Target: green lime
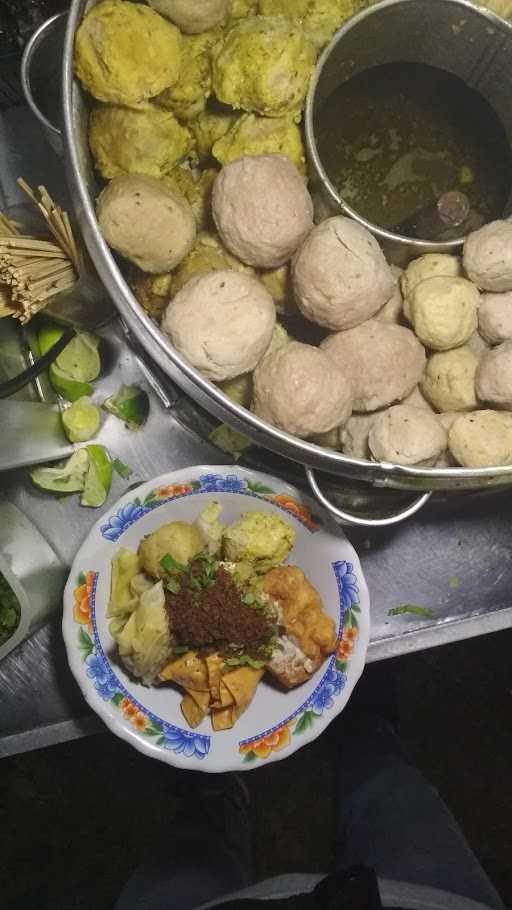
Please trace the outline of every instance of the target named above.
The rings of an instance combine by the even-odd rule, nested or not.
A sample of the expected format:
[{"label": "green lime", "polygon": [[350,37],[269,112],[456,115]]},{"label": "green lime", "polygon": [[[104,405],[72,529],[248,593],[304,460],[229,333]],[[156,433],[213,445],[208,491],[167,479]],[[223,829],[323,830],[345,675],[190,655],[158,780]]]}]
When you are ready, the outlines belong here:
[{"label": "green lime", "polygon": [[46,467],[38,468],[31,472],[30,476],[34,484],[42,490],[61,493],[81,492],[84,488],[85,479],[88,472],[90,460],[86,448],[74,453],[67,462],[57,467]]},{"label": "green lime", "polygon": [[96,444],[86,446],[90,461],[94,463],[97,470],[99,478],[107,494],[110,490],[112,482],[113,471],[111,458],[107,450],[104,446]]},{"label": "green lime", "polygon": [[81,382],[71,378],[54,363],[49,367],[49,378],[54,391],[68,401],[74,402],[83,397],[90,396],[93,391],[92,387],[89,383]]},{"label": "green lime", "polygon": [[84,442],[95,436],[99,429],[101,424],[101,420],[99,408],[87,397],[81,397],[62,412],[62,421],[66,434],[72,443]]},{"label": "green lime", "polygon": [[90,382],[96,379],[100,373],[101,365],[98,349],[99,345],[99,338],[87,332],[77,333],[57,358],[55,364],[71,379],[80,382]]},{"label": "green lime", "polygon": [[37,339],[41,356],[45,354],[59,341],[65,331],[58,326],[46,322],[39,330],[37,335]]},{"label": "green lime", "polygon": [[142,426],[146,421],[148,417],[150,408],[149,397],[145,391],[136,385],[122,385],[116,393],[104,401],[103,406],[105,409],[124,422],[129,429],[135,430]]}]

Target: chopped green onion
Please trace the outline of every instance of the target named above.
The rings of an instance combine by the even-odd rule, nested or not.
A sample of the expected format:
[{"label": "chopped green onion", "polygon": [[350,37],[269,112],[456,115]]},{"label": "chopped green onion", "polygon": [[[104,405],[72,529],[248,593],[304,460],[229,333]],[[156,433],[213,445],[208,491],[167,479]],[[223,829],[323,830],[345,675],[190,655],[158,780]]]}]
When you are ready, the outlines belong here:
[{"label": "chopped green onion", "polygon": [[180,592],[181,588],[180,584],[176,579],[171,577],[166,583],[165,587],[170,593],[177,594]]},{"label": "chopped green onion", "polygon": [[160,561],[160,565],[164,570],[166,572],[170,574],[173,572],[184,572],[186,567],[182,564],[177,561],[171,554],[167,553]]},{"label": "chopped green onion", "polygon": [[412,614],[420,616],[423,618],[434,618],[435,615],[431,609],[429,608],[413,604],[404,604],[388,610],[388,615],[393,616],[407,614]]}]

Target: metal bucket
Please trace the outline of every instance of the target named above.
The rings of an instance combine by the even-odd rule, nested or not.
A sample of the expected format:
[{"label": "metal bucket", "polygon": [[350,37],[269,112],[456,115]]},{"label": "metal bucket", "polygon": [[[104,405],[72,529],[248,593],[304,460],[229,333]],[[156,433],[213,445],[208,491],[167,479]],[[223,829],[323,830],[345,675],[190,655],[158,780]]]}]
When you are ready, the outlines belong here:
[{"label": "metal bucket", "polygon": [[[431,242],[413,239],[393,233],[367,221],[343,199],[329,178],[320,156],[316,140],[316,122],[322,105],[335,89],[352,77],[377,65],[401,62],[426,64],[448,72],[458,77],[487,100],[500,119],[512,149],[512,114],[511,91],[512,57],[512,25],[494,14],[463,0],[385,0],[349,20],[337,33],[320,58],[309,92],[305,119],[307,148],[314,175],[332,213],[342,213],[354,219],[371,231],[382,244],[389,259],[401,265],[426,252],[459,252],[465,237],[445,242]],[[512,205],[509,198],[507,211]]]},{"label": "metal bucket", "polygon": [[[101,235],[95,213],[95,200],[99,191],[91,160],[87,137],[88,103],[85,94],[74,78],[73,63],[74,37],[85,11],[91,4],[86,0],[72,0],[64,49],[63,74],[64,141],[69,185],[77,216],[92,260],[107,290],[126,324],[154,361],[194,402],[215,418],[226,422],[252,439],[255,444],[302,466],[314,494],[341,522],[371,526],[392,524],[410,516],[427,502],[431,491],[484,490],[512,484],[512,466],[475,469],[453,468],[418,468],[349,458],[338,452],[292,436],[263,421],[253,413],[234,403],[179,355],[167,337],[142,309],[129,288],[116,259]],[[334,509],[319,489],[314,473],[315,468],[325,472],[342,488],[346,478],[371,484],[382,490],[408,491],[417,497],[405,509],[400,506],[397,513],[376,521],[352,515],[347,509]],[[485,16],[459,0],[423,0],[422,6],[457,7],[461,16],[474,14],[480,23],[508,37],[511,31],[494,16]],[[387,6],[410,7],[421,0],[403,0],[400,4],[388,2]],[[429,41],[435,44],[437,27],[433,27],[433,33]],[[503,84],[503,99],[508,92]]]}]

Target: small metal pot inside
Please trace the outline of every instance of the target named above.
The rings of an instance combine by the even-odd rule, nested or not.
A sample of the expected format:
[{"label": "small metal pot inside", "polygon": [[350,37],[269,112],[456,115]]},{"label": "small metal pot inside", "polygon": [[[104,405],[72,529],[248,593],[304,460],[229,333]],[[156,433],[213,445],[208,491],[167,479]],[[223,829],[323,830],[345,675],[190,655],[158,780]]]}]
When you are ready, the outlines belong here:
[{"label": "small metal pot inside", "polygon": [[426,64],[444,70],[458,77],[487,100],[501,120],[512,149],[512,115],[511,92],[512,56],[512,26],[501,18],[464,0],[386,0],[351,19],[339,30],[320,58],[310,89],[306,109],[306,136],[308,153],[315,177],[332,212],[348,215],[370,230],[380,240],[389,259],[401,264],[426,252],[458,252],[465,237],[445,242],[431,242],[413,239],[393,233],[367,221],[347,204],[329,178],[320,156],[316,138],[316,125],[323,102],[342,84],[352,77],[377,65],[402,62]]},{"label": "small metal pot inside", "polygon": [[[309,484],[316,496],[342,521],[367,525],[390,524],[410,516],[427,501],[431,490],[454,491],[488,489],[512,484],[512,466],[476,469],[408,467],[349,458],[337,451],[321,447],[308,440],[298,439],[267,423],[226,397],[219,388],[207,380],[174,349],[168,338],[142,309],[129,288],[117,260],[101,235],[95,212],[95,202],[99,189],[91,159],[88,142],[88,100],[74,76],[73,58],[75,33],[89,4],[88,0],[71,0],[63,63],[63,100],[65,157],[70,191],[86,245],[99,275],[127,326],[153,360],[184,392],[189,399],[215,419],[224,421],[249,437],[259,447],[306,468]],[[383,490],[407,491],[416,497],[413,503],[399,507],[398,513],[376,521],[366,518],[360,521],[344,508],[334,510],[318,488],[313,468],[333,476],[333,481],[343,488],[346,478],[371,484]],[[456,0],[405,0],[386,4],[400,9],[419,5],[425,14],[426,7],[457,6],[460,18],[471,15],[472,7]],[[435,19],[431,22],[432,36],[422,36],[433,45],[440,40]],[[482,20],[489,27],[502,28],[495,16]],[[336,66],[332,71],[333,88],[338,77]],[[365,52],[368,66],[372,55],[368,48]],[[422,32],[426,23],[422,20]]]},{"label": "small metal pot inside", "polygon": [[62,58],[67,19],[67,13],[63,12],[50,18],[37,29],[26,46],[23,54],[21,66],[21,79],[24,95],[27,103],[41,124],[49,144],[60,157],[63,153],[63,143],[61,127],[61,114]]}]

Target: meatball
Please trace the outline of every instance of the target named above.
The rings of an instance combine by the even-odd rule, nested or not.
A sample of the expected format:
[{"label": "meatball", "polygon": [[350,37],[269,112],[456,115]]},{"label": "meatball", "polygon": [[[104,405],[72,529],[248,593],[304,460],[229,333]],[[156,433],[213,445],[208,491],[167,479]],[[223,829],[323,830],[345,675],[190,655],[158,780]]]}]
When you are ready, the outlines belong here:
[{"label": "meatball", "polygon": [[218,382],[236,377],[253,369],[268,349],[271,341],[275,322],[275,309],[272,299],[265,288],[254,277],[234,271],[220,270],[193,278],[181,289],[168,306],[162,324],[162,329],[167,333],[178,352],[209,379]]},{"label": "meatball", "polygon": [[490,410],[481,410],[468,414],[460,415],[453,423],[448,435],[450,451],[458,464],[467,468],[478,468],[507,465],[512,463],[512,426],[509,419],[501,412]]},{"label": "meatball", "polygon": [[477,315],[480,299],[479,291],[471,282],[461,277],[453,278],[440,276],[428,279],[417,285],[409,298],[410,316],[416,335],[429,348],[442,351],[457,347],[465,343],[477,329]]},{"label": "meatball", "polygon": [[271,118],[264,117],[254,114],[245,114],[237,119],[229,131],[215,143],[212,149],[213,155],[223,166],[245,156],[268,154],[279,154],[289,158],[299,171],[305,172],[305,152],[300,129],[291,116]]},{"label": "meatball", "polygon": [[426,397],[438,411],[457,411],[474,410],[477,406],[475,387],[475,380],[479,359],[466,345],[452,350],[434,354],[428,361],[421,383],[421,389]]},{"label": "meatball", "polygon": [[264,155],[242,158],[224,167],[215,181],[212,198],[213,216],[219,233],[227,249],[247,264],[265,269],[274,269],[286,263],[311,230],[313,226],[313,203],[303,179],[295,167],[287,158],[277,155]]},{"label": "meatball", "polygon": [[254,372],[254,394],[253,407],[256,414],[271,424],[293,435],[305,438],[327,432],[343,423],[351,414],[351,388],[344,375],[325,353],[315,347],[293,341],[263,359]]},{"label": "meatball", "polygon": [[498,220],[487,224],[478,230],[468,235],[464,244],[463,263],[467,276],[482,290],[494,292],[512,291],[512,221]]},{"label": "meatball", "polygon": [[224,25],[228,17],[229,7],[229,0],[148,0],[150,6],[154,8],[157,12],[174,22],[183,33],[194,35]]},{"label": "meatball", "polygon": [[404,300],[404,314],[410,321],[409,298],[417,285],[424,280],[435,277],[458,277],[462,275],[462,263],[460,258],[453,255],[429,253],[419,257],[410,263],[401,278],[401,283]]},{"label": "meatball", "polygon": [[96,167],[102,176],[107,179],[121,175],[132,174],[143,174],[159,178],[167,174],[186,157],[192,146],[192,139],[189,131],[178,123],[173,114],[148,104],[143,110],[137,110],[119,106],[104,106],[93,109],[89,122],[89,143]]},{"label": "meatball", "polygon": [[367,460],[370,460],[370,452],[368,442],[369,433],[372,426],[380,412],[375,412],[370,414],[352,414],[346,422],[339,430],[339,434],[340,442],[343,453],[349,457]]},{"label": "meatball", "polygon": [[512,341],[507,341],[485,353],[479,363],[476,379],[476,389],[478,397],[483,401],[505,408],[512,409]]},{"label": "meatball", "polygon": [[494,345],[512,339],[512,291],[499,294],[495,293],[483,294],[478,314],[478,326],[480,334],[489,344]]},{"label": "meatball", "polygon": [[425,363],[425,351],[410,329],[389,323],[370,320],[362,325],[328,337],[322,342],[321,347],[338,365],[352,385],[354,411],[370,412],[389,405],[406,397],[419,382]]},{"label": "meatball", "polygon": [[213,61],[213,90],[218,100],[235,108],[268,116],[280,116],[284,114],[292,114],[299,118],[301,109],[306,96],[315,61],[314,47],[306,39],[300,25],[282,17],[256,17],[240,21],[229,30],[223,43],[215,47]]},{"label": "meatball", "polygon": [[100,229],[107,243],[116,251],[140,267],[142,271],[158,274],[168,272],[181,262],[193,246],[196,234],[196,225],[191,207],[183,196],[167,187],[164,182],[148,176],[131,175],[115,177],[100,195],[97,201],[97,213]]},{"label": "meatball", "polygon": [[181,63],[181,37],[178,30],[146,5],[117,0],[104,0],[88,11],[77,32],[75,42],[75,71],[85,88],[98,100],[123,105],[135,105],[155,96],[178,80]]},{"label": "meatball", "polygon": [[297,303],[304,316],[311,321],[336,331],[351,328],[367,320],[383,307],[394,292],[394,278],[377,242],[366,229],[350,219],[339,215],[326,220],[314,228],[296,255],[292,266],[294,287]]},{"label": "meatball", "polygon": [[447,436],[438,416],[423,409],[402,404],[390,408],[377,416],[370,430],[368,441],[371,454],[377,461],[388,461],[403,465],[433,465],[447,446]]}]

